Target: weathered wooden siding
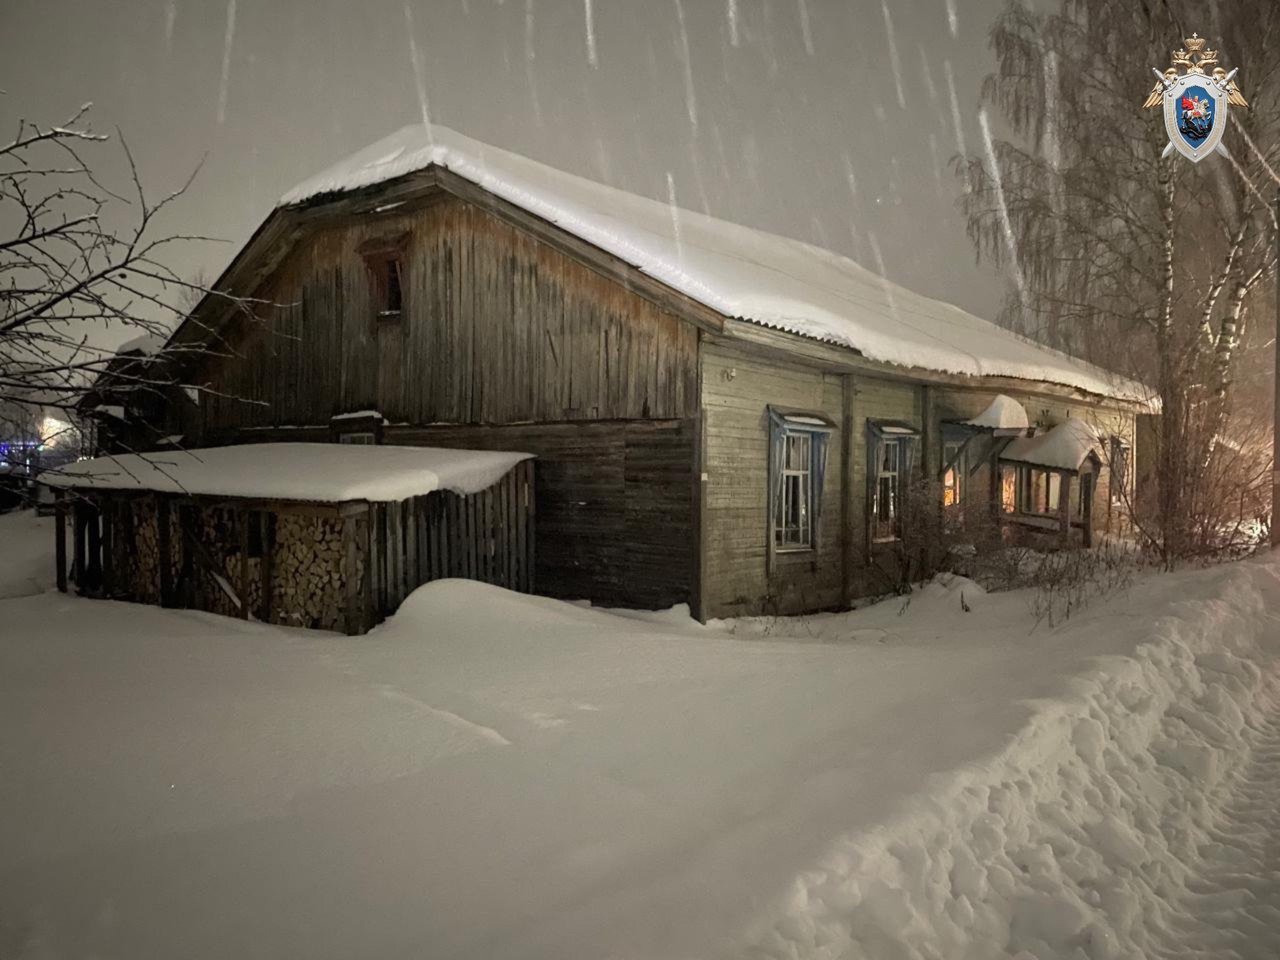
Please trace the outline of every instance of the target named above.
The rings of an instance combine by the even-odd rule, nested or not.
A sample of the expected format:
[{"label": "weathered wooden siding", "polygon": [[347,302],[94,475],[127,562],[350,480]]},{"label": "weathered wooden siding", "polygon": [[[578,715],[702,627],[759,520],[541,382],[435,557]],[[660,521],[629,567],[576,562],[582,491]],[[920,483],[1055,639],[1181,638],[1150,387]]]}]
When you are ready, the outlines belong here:
[{"label": "weathered wooden siding", "polygon": [[[847,598],[887,592],[897,586],[897,569],[900,564],[897,545],[874,543],[870,541],[867,430],[867,420],[890,420],[904,422],[918,429],[924,430],[923,407],[923,387],[889,379],[853,376],[850,385],[850,438],[848,526]],[[926,450],[920,449],[914,459],[913,472],[915,477],[922,475]],[[920,444],[924,448],[928,442],[926,437]]]},{"label": "weathered wooden siding", "polygon": [[611,421],[607,422],[481,426],[391,427],[385,433],[383,442],[478,449],[504,449],[535,453],[536,532],[534,586],[536,593],[568,599],[589,598],[599,603],[644,608],[660,608],[691,601],[695,578],[694,495],[693,472],[695,425],[694,421]]},{"label": "weathered wooden siding", "polygon": [[790,614],[839,606],[842,594],[840,461],[845,454],[839,428],[831,437],[817,551],[777,555],[773,576],[768,575],[767,553],[771,530],[768,513],[768,405],[773,405],[823,413],[838,425],[842,415],[842,376],[823,373],[801,365],[766,360],[728,344],[703,344],[702,400],[704,417],[702,529],[704,548],[702,580],[703,614],[708,617],[759,614]]},{"label": "weathered wooden siding", "polygon": [[[232,344],[235,355],[207,363],[191,377],[214,388],[202,399],[203,428],[211,433],[249,426],[319,424],[338,413],[374,407],[395,423],[498,423],[603,419],[663,419],[688,417],[696,407],[696,327],[486,210],[450,195],[408,214],[367,216],[317,227],[295,248],[259,295],[280,306],[265,310],[266,321]],[[359,248],[370,241],[403,237],[404,311],[399,321],[378,321],[373,283]]]}]

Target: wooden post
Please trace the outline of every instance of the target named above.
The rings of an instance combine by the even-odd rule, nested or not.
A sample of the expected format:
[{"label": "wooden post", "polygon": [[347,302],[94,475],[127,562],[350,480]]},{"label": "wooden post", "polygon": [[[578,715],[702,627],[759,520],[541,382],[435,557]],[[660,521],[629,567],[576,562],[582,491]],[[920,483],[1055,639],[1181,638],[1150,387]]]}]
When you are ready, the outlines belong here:
[{"label": "wooden post", "polygon": [[362,598],[359,619],[361,634],[368,629],[374,619],[374,576],[376,559],[374,555],[374,524],[375,512],[374,507],[371,503],[364,510],[362,524],[357,517],[356,533],[363,541],[363,561],[360,580],[362,587],[361,591]]},{"label": "wooden post", "polygon": [[66,593],[68,588],[67,579],[66,522],[66,508],[65,494],[60,490],[55,493],[55,556],[57,589],[61,592]]},{"label": "wooden post", "polygon": [[83,593],[85,586],[86,557],[85,552],[85,510],[79,496],[73,504],[73,579],[79,593]]},{"label": "wooden post", "polygon": [[364,592],[362,583],[359,559],[360,550],[359,519],[358,515],[349,515],[342,520],[343,559],[342,564],[344,607],[344,632],[350,637],[364,632],[362,611]]},{"label": "wooden post", "polygon": [[250,616],[250,594],[249,537],[250,512],[243,507],[239,507],[236,511],[239,545],[238,593],[240,602],[239,615],[241,619],[249,620]]},{"label": "wooden post", "polygon": [[166,607],[172,604],[173,589],[172,578],[172,550],[170,520],[170,504],[168,498],[161,494],[156,494],[157,535],[159,552],[158,565],[158,587],[161,607]]},{"label": "wooden post", "polygon": [[262,622],[271,623],[273,597],[272,592],[275,559],[276,515],[270,511],[264,510],[259,513],[261,528],[262,557],[260,561],[261,589],[261,599],[259,615]]},{"label": "wooden post", "polygon": [[1062,533],[1063,545],[1069,548],[1072,544],[1070,501],[1071,477],[1069,473],[1062,472],[1058,474],[1060,478],[1059,503],[1059,514]]},{"label": "wooden post", "polygon": [[96,499],[87,504],[85,508],[85,521],[87,545],[87,564],[82,589],[87,588],[93,595],[100,595],[102,583],[102,547],[100,511]]},{"label": "wooden post", "polygon": [[841,446],[840,481],[841,545],[841,562],[842,580],[841,599],[842,607],[849,608],[852,604],[856,544],[853,494],[855,445],[853,428],[856,387],[852,375],[846,374],[841,377],[842,385],[842,407],[840,428]]},{"label": "wooden post", "polygon": [[[1280,283],[1276,283],[1276,312],[1275,316],[1276,332],[1274,336],[1275,352],[1273,426],[1272,503],[1270,529],[1271,543],[1273,547],[1280,547]],[[1280,217],[1280,192],[1278,192],[1276,211]],[[1280,249],[1280,230],[1277,230],[1277,248]]]},{"label": "wooden post", "polygon": [[1097,473],[1092,474],[1080,474],[1080,481],[1081,488],[1080,493],[1082,509],[1081,509],[1083,528],[1083,546],[1090,549],[1093,545],[1093,533],[1092,529],[1093,517],[1093,500],[1097,486]]},{"label": "wooden post", "polygon": [[114,535],[115,499],[109,493],[99,500],[99,520],[101,528],[101,544],[102,594],[107,597],[113,597],[116,591],[115,562],[116,544]]}]

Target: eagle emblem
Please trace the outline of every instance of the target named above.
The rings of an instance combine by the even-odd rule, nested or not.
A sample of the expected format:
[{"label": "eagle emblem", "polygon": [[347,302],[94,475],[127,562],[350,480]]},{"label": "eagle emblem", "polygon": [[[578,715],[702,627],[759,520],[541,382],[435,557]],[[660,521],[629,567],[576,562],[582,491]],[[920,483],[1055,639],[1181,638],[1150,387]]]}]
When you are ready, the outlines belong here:
[{"label": "eagle emblem", "polygon": [[1229,107],[1247,108],[1248,104],[1234,81],[1237,70],[1225,71],[1218,63],[1218,51],[1206,49],[1207,40],[1194,34],[1185,40],[1183,48],[1173,52],[1171,66],[1162,73],[1153,67],[1158,80],[1143,105],[1144,109],[1162,106],[1169,143],[1161,156],[1167,157],[1175,150],[1195,163],[1215,152],[1227,153],[1221,142],[1226,129]]}]

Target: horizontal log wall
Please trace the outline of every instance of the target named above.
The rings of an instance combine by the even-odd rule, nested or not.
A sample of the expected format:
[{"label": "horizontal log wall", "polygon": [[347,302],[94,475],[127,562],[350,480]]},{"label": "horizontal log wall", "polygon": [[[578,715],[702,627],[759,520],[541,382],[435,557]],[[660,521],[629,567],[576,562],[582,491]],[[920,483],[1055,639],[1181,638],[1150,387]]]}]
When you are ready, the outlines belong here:
[{"label": "horizontal log wall", "polygon": [[[215,388],[203,396],[202,427],[207,435],[247,426],[324,424],[334,414],[366,408],[378,409],[393,422],[497,423],[602,419],[658,419],[686,417],[696,407],[696,327],[489,211],[444,194],[435,202],[408,214],[370,215],[315,227],[288,256],[259,295],[280,306],[264,310],[265,323],[251,328],[226,359],[206,361],[191,379]],[[375,280],[359,250],[388,237],[403,243],[404,303],[400,320],[379,320]]]}]

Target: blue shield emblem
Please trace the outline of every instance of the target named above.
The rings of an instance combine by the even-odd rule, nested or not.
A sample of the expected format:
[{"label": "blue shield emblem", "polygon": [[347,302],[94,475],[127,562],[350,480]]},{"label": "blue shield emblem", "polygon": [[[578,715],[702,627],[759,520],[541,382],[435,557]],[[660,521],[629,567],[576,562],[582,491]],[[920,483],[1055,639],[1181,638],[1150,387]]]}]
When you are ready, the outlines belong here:
[{"label": "blue shield emblem", "polygon": [[1226,91],[1204,74],[1189,73],[1180,77],[1164,91],[1164,110],[1167,134],[1173,147],[1190,160],[1197,162],[1214,151],[1221,141],[1226,125],[1228,108]]}]

